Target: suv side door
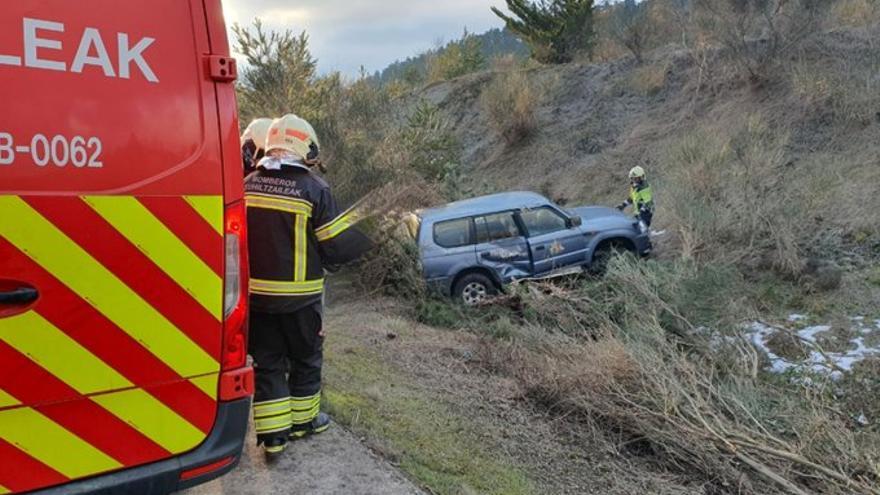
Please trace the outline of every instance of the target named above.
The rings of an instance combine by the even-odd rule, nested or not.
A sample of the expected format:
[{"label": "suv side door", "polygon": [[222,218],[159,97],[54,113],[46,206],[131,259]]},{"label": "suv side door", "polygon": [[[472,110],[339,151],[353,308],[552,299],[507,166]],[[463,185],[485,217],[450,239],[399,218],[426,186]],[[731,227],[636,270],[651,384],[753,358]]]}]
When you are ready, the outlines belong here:
[{"label": "suv side door", "polygon": [[534,266],[534,272],[536,276],[544,275],[565,267],[582,265],[586,264],[587,240],[580,228],[573,227],[568,217],[554,208],[547,206],[521,210],[518,214],[520,220],[527,233],[530,251]]},{"label": "suv side door", "polygon": [[476,250],[478,263],[495,271],[503,283],[516,279],[532,277],[534,273],[528,243],[513,211],[508,211],[474,217],[474,223],[477,243]]}]

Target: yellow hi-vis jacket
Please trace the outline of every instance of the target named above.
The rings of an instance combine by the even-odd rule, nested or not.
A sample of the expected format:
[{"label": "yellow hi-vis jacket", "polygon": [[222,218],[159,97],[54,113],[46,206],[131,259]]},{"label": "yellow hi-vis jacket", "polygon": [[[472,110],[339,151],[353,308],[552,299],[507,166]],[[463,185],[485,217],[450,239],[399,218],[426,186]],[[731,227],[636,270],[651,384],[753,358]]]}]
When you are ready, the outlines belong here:
[{"label": "yellow hi-vis jacket", "polygon": [[631,188],[630,197],[626,204],[634,206],[634,214],[639,215],[643,210],[650,213],[654,213],[654,204],[652,188],[648,183],[645,183],[640,186]]}]

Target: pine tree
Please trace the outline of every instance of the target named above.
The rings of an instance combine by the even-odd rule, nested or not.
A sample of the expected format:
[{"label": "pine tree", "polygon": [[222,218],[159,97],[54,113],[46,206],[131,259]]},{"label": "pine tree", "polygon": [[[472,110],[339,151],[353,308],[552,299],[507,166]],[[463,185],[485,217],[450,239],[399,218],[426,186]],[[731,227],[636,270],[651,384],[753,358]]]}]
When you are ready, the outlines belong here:
[{"label": "pine tree", "polygon": [[593,24],[594,0],[542,0],[535,2],[524,0],[506,0],[508,8],[513,15],[509,16],[493,6],[492,11],[505,21],[508,29],[520,35],[531,46],[533,58],[544,63],[570,63],[578,53],[591,54],[595,35]]}]

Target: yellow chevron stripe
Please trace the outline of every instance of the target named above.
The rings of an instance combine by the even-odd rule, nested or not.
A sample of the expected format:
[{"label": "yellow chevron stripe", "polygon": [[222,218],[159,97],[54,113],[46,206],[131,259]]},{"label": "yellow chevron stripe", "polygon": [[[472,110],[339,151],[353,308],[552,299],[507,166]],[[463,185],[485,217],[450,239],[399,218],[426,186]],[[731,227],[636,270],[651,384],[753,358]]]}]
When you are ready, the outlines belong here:
[{"label": "yellow chevron stripe", "polygon": [[11,493],[12,492],[1,485],[0,486],[0,495]]},{"label": "yellow chevron stripe", "polygon": [[17,406],[22,403],[1,389],[0,390],[0,409],[10,407]]},{"label": "yellow chevron stripe", "polygon": [[222,197],[218,196],[184,196],[185,201],[220,234],[224,235],[224,206]]},{"label": "yellow chevron stripe", "polygon": [[215,374],[213,374],[195,378],[190,380],[191,383],[201,390],[212,399],[216,399],[218,395],[218,389],[219,375]]},{"label": "yellow chevron stripe", "polygon": [[0,437],[38,460],[69,478],[76,479],[119,468],[123,466],[94,447],[50,420],[35,410],[28,408],[18,408],[0,412]]},{"label": "yellow chevron stripe", "polygon": [[0,199],[0,211],[4,211],[4,218],[0,225],[0,234],[25,252],[67,286],[89,301],[93,306],[180,375],[186,377],[199,376],[219,371],[219,363],[186,336],[110,272],[18,197],[3,195]]},{"label": "yellow chevron stripe", "polygon": [[223,290],[222,279],[134,197],[85,197],[84,200],[98,213],[190,294],[219,321],[222,316],[222,298]]},{"label": "yellow chevron stripe", "polygon": [[[0,339],[12,346],[83,395],[112,390],[117,390],[134,387],[129,381],[40,316],[33,313],[27,313],[21,316],[0,321]],[[164,447],[176,445],[178,441],[188,441],[186,435],[191,433],[194,428],[151,396],[140,390],[130,390],[92,398],[94,401],[122,420],[138,429],[145,435]],[[149,422],[143,429],[137,426],[143,424],[144,415],[149,415],[157,421],[166,421],[161,428],[151,427]],[[208,395],[216,397],[217,374],[207,376],[214,381],[214,391]],[[202,440],[205,436],[198,432]],[[172,414],[175,418],[169,421]]]},{"label": "yellow chevron stripe", "polygon": [[0,339],[20,352],[83,395],[133,387],[134,385],[94,355],[42,317],[32,311],[13,318],[0,319]]},{"label": "yellow chevron stripe", "polygon": [[125,421],[143,434],[174,454],[183,453],[195,447],[205,439],[205,435],[195,427],[152,396],[140,389],[133,389],[126,391],[92,397],[93,401]]}]

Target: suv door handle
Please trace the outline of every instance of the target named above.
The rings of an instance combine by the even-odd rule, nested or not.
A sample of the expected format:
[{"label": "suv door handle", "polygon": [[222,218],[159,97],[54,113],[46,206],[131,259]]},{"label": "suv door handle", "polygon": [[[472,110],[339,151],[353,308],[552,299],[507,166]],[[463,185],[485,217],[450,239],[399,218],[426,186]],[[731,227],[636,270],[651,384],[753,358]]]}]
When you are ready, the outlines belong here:
[{"label": "suv door handle", "polygon": [[538,246],[534,249],[537,251],[542,251],[546,250],[546,246]]},{"label": "suv door handle", "polygon": [[39,296],[39,292],[35,289],[31,288],[19,288],[11,291],[0,292],[0,304],[28,304],[37,300]]}]

